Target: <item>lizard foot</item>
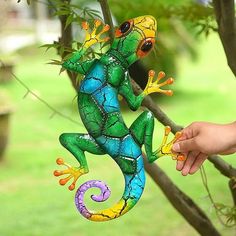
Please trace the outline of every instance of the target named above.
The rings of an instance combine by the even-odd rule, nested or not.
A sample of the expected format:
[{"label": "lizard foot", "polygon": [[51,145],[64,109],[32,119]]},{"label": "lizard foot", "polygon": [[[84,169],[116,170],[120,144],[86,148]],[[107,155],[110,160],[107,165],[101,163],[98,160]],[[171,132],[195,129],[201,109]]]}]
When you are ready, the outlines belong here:
[{"label": "lizard foot", "polygon": [[[107,42],[109,39],[109,37],[101,38],[101,35],[108,31],[110,28],[110,26],[106,24],[107,25],[102,25],[102,21],[98,20],[95,20],[94,23],[94,28],[91,30],[89,30],[89,26],[88,22],[84,22],[82,23],[82,27],[86,32],[84,44],[84,47],[87,48],[91,46],[96,43]],[[100,32],[97,33],[98,29],[101,25],[101,28]]]},{"label": "lizard foot", "polygon": [[147,85],[146,86],[143,92],[146,95],[156,92],[162,93],[166,95],[171,96],[173,95],[173,91],[171,90],[165,90],[161,89],[161,87],[168,84],[169,85],[173,83],[174,81],[174,79],[173,78],[169,78],[165,81],[161,83],[159,83],[161,79],[165,77],[165,73],[163,71],[159,72],[156,80],[154,82],[155,71],[151,70],[149,72]]},{"label": "lizard foot", "polygon": [[173,160],[184,161],[186,158],[183,154],[171,152],[173,151],[171,150],[173,145],[176,141],[176,140],[180,138],[182,134],[181,132],[176,132],[175,136],[168,144],[167,141],[168,137],[171,131],[171,128],[168,126],[165,127],[164,137],[162,141],[162,143],[160,147],[155,153],[156,156],[160,157],[165,155],[169,155],[171,156]]},{"label": "lizard foot", "polygon": [[89,171],[82,167],[73,167],[66,163],[64,161],[62,158],[58,158],[56,161],[57,164],[59,165],[63,165],[69,168],[65,169],[66,170],[55,170],[53,175],[57,177],[63,175],[68,175],[67,177],[59,180],[59,184],[61,185],[65,185],[70,179],[74,178],[73,182],[72,183],[68,188],[70,191],[74,190],[76,182],[81,175],[88,173],[88,172]]}]

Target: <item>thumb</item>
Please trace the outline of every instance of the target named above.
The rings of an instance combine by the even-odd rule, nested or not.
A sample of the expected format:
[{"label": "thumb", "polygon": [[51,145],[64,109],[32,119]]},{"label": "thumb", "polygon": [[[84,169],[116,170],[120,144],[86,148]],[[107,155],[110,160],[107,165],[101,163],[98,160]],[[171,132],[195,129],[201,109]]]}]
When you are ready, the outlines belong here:
[{"label": "thumb", "polygon": [[192,151],[196,149],[196,144],[194,139],[193,138],[191,139],[186,140],[175,142],[172,148],[172,150],[175,152],[185,152]]}]

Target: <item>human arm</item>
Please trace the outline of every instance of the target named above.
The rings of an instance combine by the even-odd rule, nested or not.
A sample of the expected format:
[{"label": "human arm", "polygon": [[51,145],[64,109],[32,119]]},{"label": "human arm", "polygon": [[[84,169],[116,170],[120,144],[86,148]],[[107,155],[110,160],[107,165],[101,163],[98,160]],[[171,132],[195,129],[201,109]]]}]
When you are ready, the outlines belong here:
[{"label": "human arm", "polygon": [[231,154],[236,152],[236,122],[231,123],[227,124],[217,124],[206,122],[195,122],[190,125],[182,130],[182,136],[173,146],[172,150],[176,152],[180,152],[185,154],[187,158],[185,162],[178,161],[176,166],[177,170],[182,171],[182,175],[192,174],[196,172],[207,158],[209,155],[216,154]]}]

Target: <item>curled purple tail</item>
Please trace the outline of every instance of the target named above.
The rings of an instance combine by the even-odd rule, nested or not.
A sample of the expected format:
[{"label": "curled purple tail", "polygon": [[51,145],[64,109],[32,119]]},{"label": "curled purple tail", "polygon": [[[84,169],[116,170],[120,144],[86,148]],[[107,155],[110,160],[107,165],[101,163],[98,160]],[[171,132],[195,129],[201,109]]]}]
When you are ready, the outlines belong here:
[{"label": "curled purple tail", "polygon": [[90,180],[81,185],[78,189],[75,196],[75,203],[78,210],[85,218],[89,219],[92,215],[93,213],[90,212],[86,207],[84,203],[84,195],[87,190],[94,187],[99,188],[101,191],[100,195],[91,195],[91,199],[97,202],[101,202],[106,201],[109,197],[111,192],[105,183],[101,181],[97,180]]},{"label": "curled purple tail", "polygon": [[131,174],[124,174],[125,180],[125,187],[124,192],[120,200],[110,207],[109,208],[97,211],[91,211],[87,209],[84,203],[84,195],[87,190],[93,187],[98,187],[102,192],[97,196],[92,195],[91,198],[95,201],[100,202],[104,201],[108,199],[110,195],[110,191],[106,184],[101,181],[93,180],[87,182],[80,186],[76,193],[75,198],[75,203],[77,208],[82,215],[89,220],[99,222],[104,221],[108,221],[119,217],[123,215],[133,208],[141,197],[144,188],[145,182],[145,174],[143,166],[138,173],[133,175]]}]

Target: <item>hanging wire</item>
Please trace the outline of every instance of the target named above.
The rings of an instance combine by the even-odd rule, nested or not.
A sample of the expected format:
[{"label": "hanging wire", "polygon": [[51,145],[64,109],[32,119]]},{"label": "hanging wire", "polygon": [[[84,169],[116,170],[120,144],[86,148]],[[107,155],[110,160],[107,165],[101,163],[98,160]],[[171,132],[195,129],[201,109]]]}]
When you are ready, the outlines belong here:
[{"label": "hanging wire", "polygon": [[[234,215],[236,210],[235,207],[226,206],[223,204],[219,204],[215,202],[210,191],[207,178],[206,172],[203,166],[201,166],[200,169],[200,171],[202,182],[208,195],[208,196],[213,207],[215,209],[216,215],[219,221],[223,226],[228,227],[235,227],[236,225],[235,215]],[[227,217],[229,218],[226,221],[226,223],[222,218],[222,216]],[[231,214],[229,213],[230,211],[231,213]]]}]

